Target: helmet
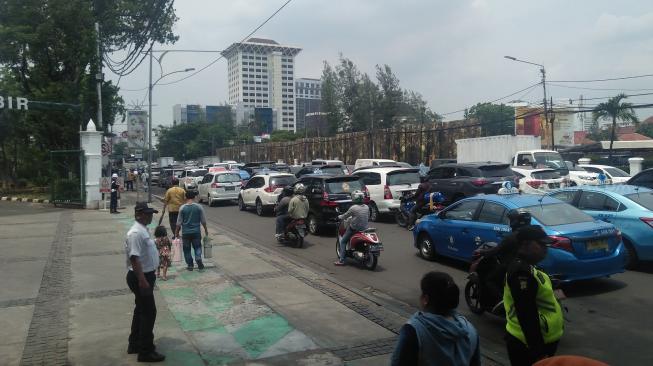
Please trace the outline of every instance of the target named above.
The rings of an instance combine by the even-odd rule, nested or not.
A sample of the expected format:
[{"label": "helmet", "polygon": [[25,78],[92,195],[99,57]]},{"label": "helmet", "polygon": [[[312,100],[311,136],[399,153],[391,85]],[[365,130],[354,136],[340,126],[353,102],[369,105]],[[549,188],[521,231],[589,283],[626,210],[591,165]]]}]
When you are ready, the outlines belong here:
[{"label": "helmet", "polygon": [[358,189],[351,194],[352,202],[358,204],[363,203],[364,197],[364,193]]},{"label": "helmet", "polygon": [[305,186],[301,183],[299,183],[295,185],[294,189],[294,193],[297,194],[303,194],[305,191]]},{"label": "helmet", "polygon": [[282,195],[285,196],[290,196],[292,195],[294,190],[292,186],[285,186],[282,191]]},{"label": "helmet", "polygon": [[523,209],[513,209],[508,212],[507,216],[510,222],[510,225],[513,231],[514,232],[520,228],[524,226],[531,225],[531,214]]}]

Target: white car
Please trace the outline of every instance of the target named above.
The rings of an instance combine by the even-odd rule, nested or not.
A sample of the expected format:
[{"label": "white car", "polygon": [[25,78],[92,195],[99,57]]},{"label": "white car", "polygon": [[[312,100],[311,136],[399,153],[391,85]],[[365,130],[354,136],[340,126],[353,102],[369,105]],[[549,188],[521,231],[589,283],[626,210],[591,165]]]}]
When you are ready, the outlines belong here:
[{"label": "white car", "polygon": [[247,183],[242,189],[238,197],[238,205],[240,210],[243,211],[250,207],[255,207],[257,215],[262,216],[273,209],[277,202],[278,197],[284,187],[292,184],[297,180],[293,174],[268,172],[256,174],[249,179]]},{"label": "white car", "polygon": [[356,170],[365,167],[374,167],[393,166],[397,164],[397,162],[393,160],[387,159],[357,159],[355,162],[354,166],[354,170]]},{"label": "white car", "polygon": [[629,174],[622,170],[611,166],[603,165],[583,164],[579,164],[579,166],[590,172],[599,174],[602,173],[605,175],[607,179],[606,184],[624,184],[631,178],[630,174]]},{"label": "white car", "polygon": [[179,186],[187,191],[197,191],[199,182],[203,179],[204,175],[208,173],[207,169],[194,168],[192,169],[185,169],[179,177]]},{"label": "white car", "polygon": [[594,173],[588,171],[583,168],[576,165],[569,161],[565,161],[569,172],[568,178],[577,185],[599,185],[598,174]]},{"label": "white car", "polygon": [[370,221],[377,221],[382,214],[388,214],[400,207],[401,190],[412,189],[417,190],[420,183],[419,169],[409,168],[385,167],[387,168],[369,168],[356,171],[351,175],[359,177],[369,192],[370,198]]},{"label": "white car", "polygon": [[223,172],[209,173],[205,175],[199,185],[199,202],[206,200],[209,206],[213,206],[214,203],[220,201],[233,201],[237,200],[240,193],[241,185],[241,179],[238,173],[225,171]]},{"label": "white car", "polygon": [[560,175],[558,171],[548,168],[511,167],[512,170],[519,179],[519,188],[523,193],[536,194],[542,195],[552,190],[566,187],[570,185],[567,180]]}]

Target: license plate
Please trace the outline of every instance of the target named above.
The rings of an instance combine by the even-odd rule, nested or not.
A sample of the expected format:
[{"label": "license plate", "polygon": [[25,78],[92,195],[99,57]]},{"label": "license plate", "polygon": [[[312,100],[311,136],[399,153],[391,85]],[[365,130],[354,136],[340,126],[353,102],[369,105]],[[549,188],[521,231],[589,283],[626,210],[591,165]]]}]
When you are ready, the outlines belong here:
[{"label": "license plate", "polygon": [[227,186],[226,188],[225,186],[225,191],[234,191],[235,189],[235,187],[233,186]]},{"label": "license plate", "polygon": [[369,249],[369,250],[373,252],[382,251],[383,249],[383,245],[381,244],[377,244],[379,245],[371,245]]},{"label": "license plate", "polygon": [[607,250],[608,250],[609,246],[607,240],[597,240],[595,241],[588,241],[586,244],[586,248],[588,251]]}]

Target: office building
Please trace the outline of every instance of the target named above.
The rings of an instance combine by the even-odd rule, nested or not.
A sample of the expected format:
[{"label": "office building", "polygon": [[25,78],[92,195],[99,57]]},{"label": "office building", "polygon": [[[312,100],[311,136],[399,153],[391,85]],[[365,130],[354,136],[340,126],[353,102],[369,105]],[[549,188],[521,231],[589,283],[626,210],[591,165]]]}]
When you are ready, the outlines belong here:
[{"label": "office building", "polygon": [[234,43],[221,53],[228,61],[229,103],[236,108],[236,124],[250,124],[255,116],[255,108],[271,108],[276,116],[273,129],[292,131],[296,130],[294,68],[294,58],[300,52],[301,48],[282,45],[273,40],[257,38],[251,38],[244,42]]},{"label": "office building", "polygon": [[210,105],[205,106],[197,105],[182,105],[178,104],[173,106],[173,125],[192,123],[198,123],[202,122],[209,123],[222,123],[233,120],[233,112],[231,106],[227,105],[220,106]]},{"label": "office building", "polygon": [[184,105],[177,104],[173,106],[173,126],[180,124],[185,124],[188,122],[187,115],[187,109],[185,105]]},{"label": "office building", "polygon": [[[321,80],[317,79],[303,78],[299,78],[295,80],[296,101],[295,99],[296,128],[298,132],[308,135],[313,135],[312,131],[319,127],[307,122],[307,116],[317,116],[321,111]],[[308,122],[317,121],[317,119],[310,119],[309,117]]]}]

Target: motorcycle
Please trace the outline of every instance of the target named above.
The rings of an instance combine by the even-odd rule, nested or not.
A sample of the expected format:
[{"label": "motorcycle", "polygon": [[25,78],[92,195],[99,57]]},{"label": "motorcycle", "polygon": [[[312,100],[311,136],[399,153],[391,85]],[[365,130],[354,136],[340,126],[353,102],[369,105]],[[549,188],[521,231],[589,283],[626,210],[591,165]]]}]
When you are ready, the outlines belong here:
[{"label": "motorcycle", "polygon": [[307,234],[307,228],[304,219],[292,219],[287,225],[282,235],[278,238],[278,242],[293,245],[297,248],[303,248],[304,239]]},{"label": "motorcycle", "polygon": [[[383,249],[383,245],[380,240],[375,228],[369,228],[362,232],[358,232],[354,233],[346,247],[345,259],[346,257],[352,258],[369,270],[374,270],[378,263],[378,258]],[[340,241],[347,229],[347,221],[340,220],[338,223],[338,227],[336,239],[336,252],[339,259],[340,257]]]},{"label": "motorcycle", "polygon": [[[410,212],[416,204],[415,195],[415,189],[404,189],[399,191],[401,194],[400,201],[400,205],[398,209],[392,209],[395,213],[395,219],[398,225],[402,227],[407,227],[409,222]],[[425,197],[429,203],[416,213],[418,219],[424,215],[435,213],[445,208],[439,201],[431,202],[433,197],[435,196],[435,193],[426,193]]]}]

